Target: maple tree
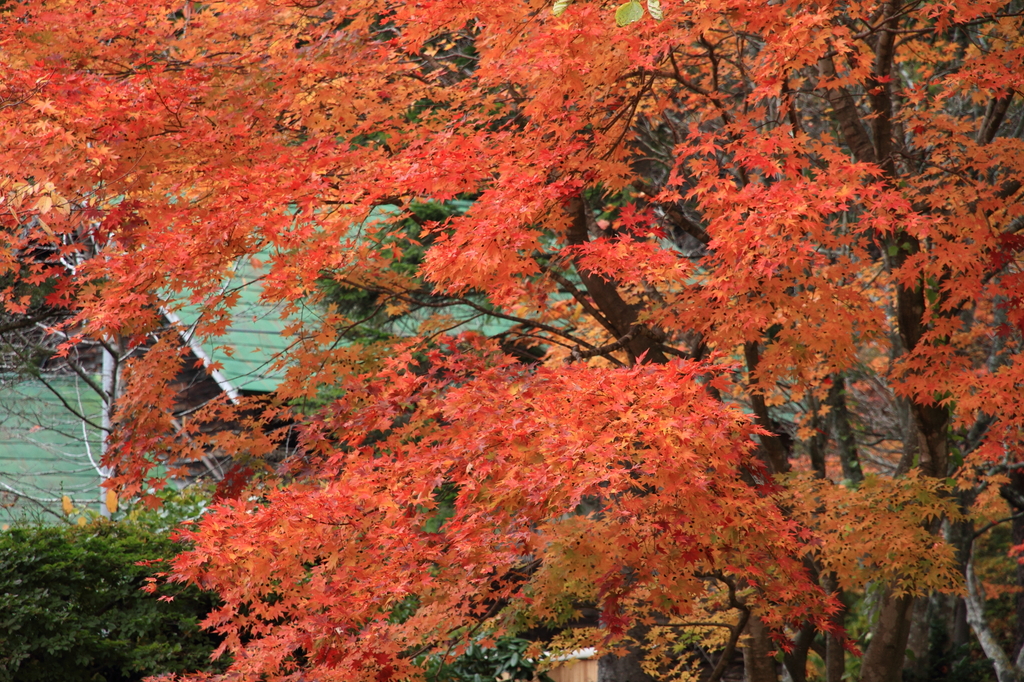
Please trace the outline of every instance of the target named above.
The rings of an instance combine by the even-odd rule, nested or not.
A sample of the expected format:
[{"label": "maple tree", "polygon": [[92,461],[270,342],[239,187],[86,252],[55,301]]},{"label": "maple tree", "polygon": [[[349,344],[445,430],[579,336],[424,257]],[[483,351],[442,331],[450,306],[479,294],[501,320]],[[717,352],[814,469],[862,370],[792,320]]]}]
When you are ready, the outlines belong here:
[{"label": "maple tree", "polygon": [[[108,462],[123,497],[163,485],[153,465],[189,462],[214,449],[240,458],[260,475],[184,534],[196,545],[176,562],[174,576],[220,592],[225,604],[207,622],[225,636],[235,678],[382,680],[422,677],[424,654],[456,655],[470,645],[544,624],[562,629],[551,646],[639,650],[650,671],[700,672],[672,655],[680,631],[703,633],[717,653],[705,675],[718,680],[742,646],[750,680],[776,679],[770,653],[779,646],[793,680],[803,680],[816,631],[823,633],[825,678],[839,680],[844,667],[843,596],[877,584],[877,620],[859,668],[864,681],[898,680],[919,605],[936,592],[966,595],[972,625],[1001,678],[1017,666],[987,629],[970,550],[975,536],[1006,513],[998,493],[1024,510],[1019,463],[1023,278],[1022,11],[1019,2],[762,2],[612,3],[527,0],[489,5],[368,0],[188,2],[30,0],[5,3],[0,29],[4,306],[11,315],[29,312],[16,283],[55,280],[46,303],[75,313],[64,333],[119,337],[130,347]],[[175,428],[171,383],[184,357],[177,333],[161,329],[160,307],[200,306],[199,336],[223,335],[238,295],[223,284],[237,259],[258,253],[265,299],[284,303],[293,349],[280,360],[289,377],[269,403],[209,405]],[[380,315],[407,320],[410,332],[365,343],[345,343],[347,332]],[[540,356],[510,355],[479,333],[448,334],[478,315],[504,321],[503,349],[542,348]],[[471,199],[469,210],[407,228],[414,204]],[[331,302],[327,283],[372,295],[370,310]],[[288,423],[298,424],[298,454],[279,462],[273,455]],[[72,267],[32,253],[82,254],[93,255]]]}]

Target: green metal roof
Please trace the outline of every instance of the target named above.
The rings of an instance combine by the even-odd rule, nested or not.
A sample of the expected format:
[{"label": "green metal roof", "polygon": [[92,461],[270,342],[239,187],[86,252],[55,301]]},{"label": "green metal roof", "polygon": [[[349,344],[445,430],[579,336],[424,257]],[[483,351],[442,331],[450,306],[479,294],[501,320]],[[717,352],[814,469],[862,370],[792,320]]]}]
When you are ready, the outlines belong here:
[{"label": "green metal roof", "polygon": [[[273,392],[285,377],[281,367],[275,367],[279,358],[286,355],[290,342],[283,330],[296,319],[282,317],[283,304],[271,303],[262,298],[263,289],[260,281],[266,270],[263,263],[272,257],[266,251],[239,260],[228,279],[223,284],[224,291],[237,291],[239,298],[231,313],[231,320],[224,336],[213,338],[194,338],[190,331],[200,319],[202,306],[187,304],[170,311],[171,322],[180,322],[184,338],[203,360],[222,368],[212,376],[226,392]],[[454,304],[442,309],[427,309],[395,320],[390,332],[399,335],[413,335],[426,319],[441,314],[451,316],[453,325],[446,331],[453,334],[472,330],[491,337],[508,331],[514,324],[463,305]],[[352,227],[350,235],[356,238],[364,226],[393,217],[401,211],[395,205],[381,205],[372,210],[365,221]],[[460,212],[465,212],[473,203],[468,201],[446,202]]]},{"label": "green metal roof", "polygon": [[203,360],[220,366],[218,381],[225,380],[235,391],[256,392],[272,392],[283,379],[283,371],[274,368],[275,361],[288,350],[289,342],[284,333],[287,322],[281,315],[282,305],[270,303],[262,299],[263,289],[260,282],[264,266],[255,264],[253,257],[240,260],[235,266],[231,275],[224,283],[225,290],[238,290],[238,300],[231,312],[231,320],[223,337],[201,339],[192,337],[192,328],[200,320],[201,308],[197,305],[186,305],[176,311],[185,339]]},{"label": "green metal roof", "polygon": [[[43,507],[59,513],[62,494],[71,497],[78,508],[100,509],[99,477],[101,397],[78,377],[53,377],[47,381],[61,397],[33,378],[0,377],[0,524],[19,518],[43,518]],[[243,392],[273,392],[284,378],[284,372],[276,366],[278,358],[286,356],[290,343],[283,330],[295,320],[282,318],[283,305],[264,300],[261,279],[266,270],[261,261],[270,260],[267,252],[239,260],[224,283],[224,291],[237,291],[238,296],[224,337],[199,338],[194,332],[202,314],[202,305],[168,301],[164,312],[171,324],[177,324],[184,340],[208,366],[220,367],[210,375],[233,399]],[[492,336],[510,330],[512,323],[457,303],[440,309],[425,309],[395,320],[392,334],[415,335],[420,324],[439,314],[449,316],[452,323],[446,333],[473,331]],[[366,223],[395,215],[399,209],[394,206],[381,206],[372,211]],[[463,213],[472,202],[449,202]],[[355,235],[366,222],[352,229]],[[83,421],[69,407],[90,422]]]}]

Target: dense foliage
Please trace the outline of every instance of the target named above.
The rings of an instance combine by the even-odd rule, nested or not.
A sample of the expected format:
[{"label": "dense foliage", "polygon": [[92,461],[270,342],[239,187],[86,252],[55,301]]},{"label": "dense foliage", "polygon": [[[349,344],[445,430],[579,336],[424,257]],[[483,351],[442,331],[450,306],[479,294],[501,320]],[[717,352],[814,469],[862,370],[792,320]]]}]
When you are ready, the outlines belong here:
[{"label": "dense foliage", "polygon": [[0,533],[0,680],[7,682],[50,682],[57,679],[72,682],[128,682],[163,673],[224,669],[225,661],[212,666],[209,658],[219,638],[200,629],[199,623],[218,603],[215,595],[190,586],[162,585],[154,594],[142,591],[148,577],[183,548],[164,533],[153,532],[138,524],[97,522],[85,525],[16,527]]},{"label": "dense foliage", "polygon": [[[527,655],[589,647],[627,653],[638,673],[721,679],[742,648],[748,680],[775,680],[779,657],[793,681],[858,674],[863,682],[894,682],[907,660],[927,671],[931,626],[945,627],[954,653],[972,637],[1002,681],[1024,672],[1024,597],[1004,637],[987,602],[1015,598],[976,551],[992,528],[1009,523],[1017,550],[1024,536],[1024,409],[1018,395],[1024,379],[1024,50],[1021,0],[698,0],[671,3],[523,0],[485,4],[427,0],[27,1],[4,4],[0,35],[0,267],[7,282],[48,282],[47,305],[65,310],[59,353],[90,337],[117,349],[124,371],[106,462],[122,497],[146,496],[171,470],[211,455],[239,457],[254,478],[225,485],[222,503],[185,534],[195,545],[176,560],[173,579],[215,589],[225,602],[208,618],[234,657],[227,679],[429,680],[429,663],[517,633],[544,637]],[[272,397],[215,400],[187,411],[175,403],[184,335],[214,340],[228,329],[239,291],[226,283],[240,257],[258,258],[265,303],[279,306],[291,344],[278,367],[288,375]],[[34,304],[14,283],[0,293],[7,316],[29,315]],[[189,306],[203,313],[189,330],[167,329],[161,311]],[[451,206],[452,199],[473,203],[430,216],[422,206]]]}]

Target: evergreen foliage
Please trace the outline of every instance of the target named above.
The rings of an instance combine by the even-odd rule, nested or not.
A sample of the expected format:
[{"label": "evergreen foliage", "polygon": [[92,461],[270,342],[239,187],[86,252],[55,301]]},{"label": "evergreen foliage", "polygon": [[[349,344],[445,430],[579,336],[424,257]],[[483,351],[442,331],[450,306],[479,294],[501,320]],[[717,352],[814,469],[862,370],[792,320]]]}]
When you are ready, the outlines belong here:
[{"label": "evergreen foliage", "polygon": [[128,682],[163,673],[226,668],[226,661],[210,662],[210,655],[219,638],[200,629],[199,623],[216,602],[216,596],[191,586],[161,585],[153,595],[142,591],[146,578],[156,570],[153,564],[171,558],[182,549],[165,533],[153,531],[140,524],[97,522],[81,526],[16,527],[0,534],[0,682]]}]

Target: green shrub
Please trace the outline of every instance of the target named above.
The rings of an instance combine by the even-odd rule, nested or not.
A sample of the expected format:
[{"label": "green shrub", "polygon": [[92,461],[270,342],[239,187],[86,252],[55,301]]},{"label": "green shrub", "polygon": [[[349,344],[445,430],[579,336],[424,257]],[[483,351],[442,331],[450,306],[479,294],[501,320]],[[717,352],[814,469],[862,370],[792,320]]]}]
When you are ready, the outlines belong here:
[{"label": "green shrub", "polygon": [[113,682],[140,680],[149,675],[200,670],[222,670],[227,662],[210,663],[210,654],[217,644],[217,638],[199,629],[198,624],[216,603],[215,595],[179,585],[161,585],[153,595],[140,590],[146,578],[161,567],[136,564],[172,557],[182,549],[166,535],[138,524],[98,522],[79,527],[18,527],[0,533],[0,682]]},{"label": "green shrub", "polygon": [[529,641],[512,637],[502,637],[487,648],[475,642],[459,657],[449,660],[442,656],[433,656],[426,659],[427,679],[439,682],[488,682],[499,679],[511,682],[528,682],[539,679],[543,682],[553,682],[547,674],[537,672],[535,662],[526,657],[526,651],[530,645]]}]

